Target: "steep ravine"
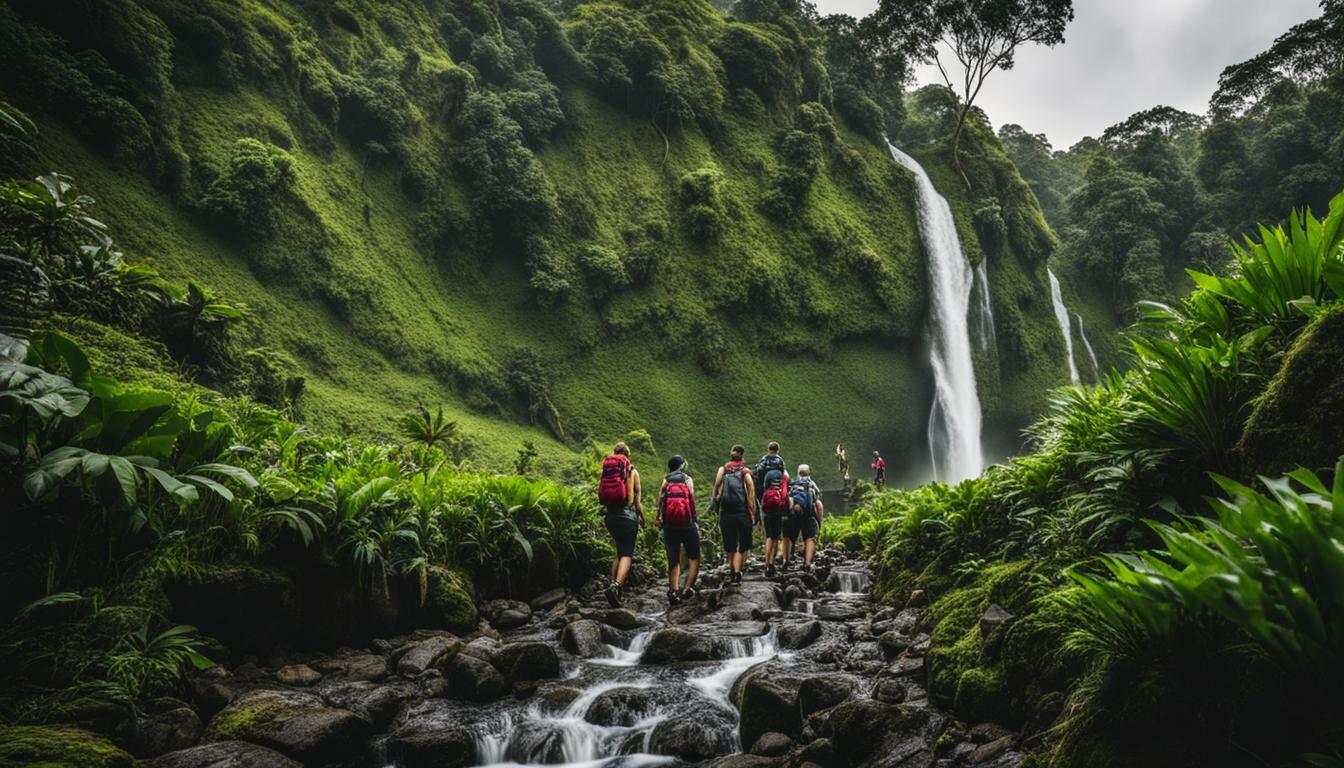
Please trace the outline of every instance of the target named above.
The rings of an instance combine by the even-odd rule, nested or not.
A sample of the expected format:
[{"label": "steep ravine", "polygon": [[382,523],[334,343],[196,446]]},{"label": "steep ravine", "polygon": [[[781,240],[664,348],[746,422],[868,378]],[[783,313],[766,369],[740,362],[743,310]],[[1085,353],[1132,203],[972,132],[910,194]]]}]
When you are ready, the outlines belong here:
[{"label": "steep ravine", "polygon": [[460,637],[440,631],[421,631],[327,654],[245,661],[228,671],[216,670],[194,681],[197,704],[210,718],[202,743],[149,761],[151,768],[184,768],[197,765],[434,767],[488,765],[640,766],[702,764],[720,766],[1017,766],[1014,734],[994,724],[962,724],[930,705],[923,683],[929,639],[918,608],[883,608],[871,600],[868,567],[838,548],[821,552],[814,572],[787,571],[767,580],[756,563],[741,586],[719,588],[722,568],[707,572],[700,595],[668,610],[662,580],[644,567],[622,609],[607,608],[594,582],[572,594],[557,590],[527,604],[496,599],[485,606],[478,630]]}]

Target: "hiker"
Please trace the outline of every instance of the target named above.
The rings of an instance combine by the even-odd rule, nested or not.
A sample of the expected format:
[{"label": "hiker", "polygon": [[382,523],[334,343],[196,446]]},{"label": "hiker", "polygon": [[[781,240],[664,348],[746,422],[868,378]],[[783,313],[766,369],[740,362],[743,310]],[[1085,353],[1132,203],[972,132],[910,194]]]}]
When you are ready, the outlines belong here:
[{"label": "hiker", "polygon": [[[669,473],[665,477],[659,492],[658,510],[655,524],[662,529],[668,561],[669,575],[668,601],[671,606],[698,594],[694,586],[698,574],[700,554],[700,538],[696,518],[696,508],[693,479],[685,472],[686,460],[679,455],[674,455],[668,462]],[[680,587],[681,563],[681,552],[683,547],[688,561],[687,579],[684,587]]]},{"label": "hiker", "polygon": [[838,443],[835,450],[837,465],[837,469],[843,481],[849,481],[849,467],[846,452],[843,443]]},{"label": "hiker", "polygon": [[610,581],[604,593],[610,605],[615,608],[619,605],[632,563],[639,529],[645,525],[642,509],[639,473],[630,462],[628,445],[619,441],[604,460],[598,486],[598,499],[604,510],[605,527],[611,536],[617,553],[612,565]]},{"label": "hiker", "polygon": [[873,459],[872,468],[874,472],[874,484],[879,488],[883,488],[885,481],[885,472],[886,464],[876,449],[873,453]]},{"label": "hiker", "polygon": [[765,535],[766,576],[773,577],[776,572],[776,550],[779,545],[782,532],[783,516],[788,510],[788,476],[784,461],[779,454],[779,443],[772,441],[767,445],[767,453],[757,463],[753,471],[753,480],[756,485],[759,512]]},{"label": "hiker", "polygon": [[755,492],[752,474],[747,470],[744,460],[745,447],[739,444],[731,447],[729,461],[719,468],[714,485],[712,508],[718,512],[724,551],[727,557],[730,570],[729,584],[741,584],[746,557],[752,546],[753,530],[757,521]]},{"label": "hiker", "polygon": [[819,488],[813,480],[810,465],[803,464],[798,467],[798,477],[789,484],[789,493],[790,511],[784,522],[784,530],[785,568],[787,569],[792,559],[795,541],[800,535],[804,543],[804,571],[810,573],[821,522],[824,517],[824,509]]}]

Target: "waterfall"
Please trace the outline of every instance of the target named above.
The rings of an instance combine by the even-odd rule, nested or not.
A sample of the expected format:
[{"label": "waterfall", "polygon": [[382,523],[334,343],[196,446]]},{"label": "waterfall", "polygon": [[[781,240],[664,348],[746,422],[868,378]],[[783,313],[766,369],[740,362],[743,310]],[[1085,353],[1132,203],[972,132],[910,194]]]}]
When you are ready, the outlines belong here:
[{"label": "waterfall", "polygon": [[988,256],[984,256],[974,269],[975,293],[976,304],[974,316],[976,323],[975,332],[981,353],[997,349],[996,332],[991,301],[987,268]]},{"label": "waterfall", "polygon": [[1047,268],[1051,296],[1054,312],[1064,340],[1071,380],[1074,384],[1079,382],[1080,378],[1074,355],[1069,314],[1063,302],[1060,284],[1054,273]]},{"label": "waterfall", "polygon": [[911,157],[889,144],[893,159],[914,174],[917,184],[921,236],[925,246],[930,297],[929,329],[935,393],[929,419],[928,436],[935,479],[956,482],[978,475],[983,468],[982,447],[980,443],[981,415],[972,360],[968,316],[973,284],[973,271],[962,253],[949,203],[937,191],[922,167]]},{"label": "waterfall", "polygon": [[1078,329],[1079,335],[1086,351],[1097,381],[1100,382],[1102,377],[1097,359],[1092,346],[1085,333],[1082,316],[1075,312],[1075,318],[1078,324]]}]

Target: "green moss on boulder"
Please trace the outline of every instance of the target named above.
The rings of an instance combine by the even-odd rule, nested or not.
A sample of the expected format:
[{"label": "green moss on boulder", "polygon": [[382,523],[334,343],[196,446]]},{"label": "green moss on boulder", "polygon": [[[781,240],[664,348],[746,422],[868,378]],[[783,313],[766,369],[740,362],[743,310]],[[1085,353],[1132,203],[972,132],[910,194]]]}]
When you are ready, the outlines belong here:
[{"label": "green moss on boulder", "polygon": [[474,599],[471,594],[469,582],[459,574],[446,568],[434,567],[429,570],[427,593],[423,610],[422,622],[426,627],[446,629],[458,632],[470,631],[476,625],[477,613]]},{"label": "green moss on boulder", "polygon": [[46,768],[117,768],[134,766],[133,757],[103,737],[82,729],[65,726],[16,726],[0,728],[0,766],[42,766]]}]

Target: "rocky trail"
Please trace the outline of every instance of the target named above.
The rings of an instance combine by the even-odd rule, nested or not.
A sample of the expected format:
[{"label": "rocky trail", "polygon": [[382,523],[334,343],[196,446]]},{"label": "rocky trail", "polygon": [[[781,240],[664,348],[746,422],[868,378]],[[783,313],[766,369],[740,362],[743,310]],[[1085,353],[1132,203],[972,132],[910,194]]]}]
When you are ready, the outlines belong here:
[{"label": "rocky trail", "polygon": [[204,728],[188,709],[153,713],[146,728],[172,750],[145,764],[154,768],[288,768],[294,766],[451,768],[480,765],[566,765],[599,768],[701,764],[731,768],[814,766],[1017,766],[1021,761],[1014,733],[992,724],[965,725],[930,706],[922,684],[928,639],[918,608],[880,608],[871,601],[868,567],[839,549],[820,552],[814,572],[786,571],[767,579],[756,562],[741,585],[722,587],[724,568],[704,573],[699,595],[669,609],[663,581],[642,566],[620,609],[606,606],[596,580],[572,595],[557,590],[527,604],[508,600],[487,603],[479,630],[464,637],[432,630],[372,642],[369,647],[279,660],[269,668],[252,662],[213,671],[195,681],[195,705],[209,719]]}]

